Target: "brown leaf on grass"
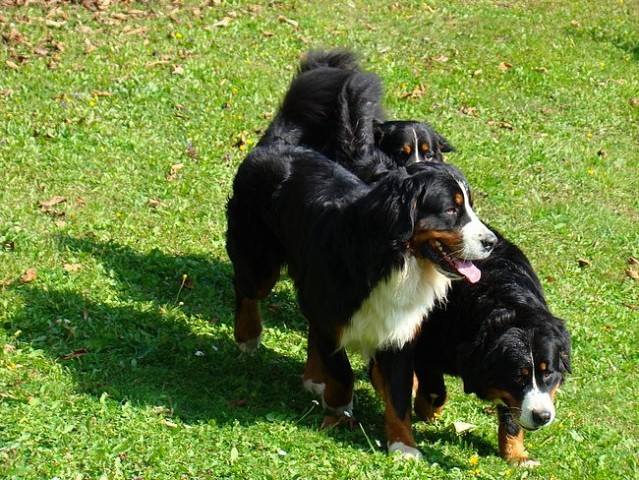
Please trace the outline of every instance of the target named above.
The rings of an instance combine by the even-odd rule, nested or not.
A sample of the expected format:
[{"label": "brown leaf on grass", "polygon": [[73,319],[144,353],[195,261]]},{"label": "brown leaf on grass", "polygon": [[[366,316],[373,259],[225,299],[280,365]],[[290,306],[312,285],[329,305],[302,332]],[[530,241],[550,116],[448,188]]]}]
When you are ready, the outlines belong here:
[{"label": "brown leaf on grass", "polygon": [[177,176],[180,170],[181,170],[185,167],[184,163],[178,163],[171,166],[168,173],[167,178],[168,181],[173,181],[177,179]]},{"label": "brown leaf on grass", "polygon": [[173,67],[172,74],[175,75],[183,75],[184,73],[185,72],[183,67],[179,65],[174,65]]},{"label": "brown leaf on grass", "polygon": [[92,44],[90,40],[88,38],[84,40],[84,46],[85,44],[84,52],[85,54],[89,54],[96,50],[97,48],[96,46]]},{"label": "brown leaf on grass", "polygon": [[445,63],[449,61],[449,57],[448,57],[444,55],[438,55],[430,58],[432,61],[440,63]]},{"label": "brown leaf on grass", "polygon": [[20,284],[23,284],[30,283],[36,280],[37,276],[37,270],[34,268],[30,268],[26,270],[26,271],[20,278],[19,280],[18,280]]},{"label": "brown leaf on grass", "polygon": [[494,126],[500,128],[510,130],[514,130],[514,126],[509,123],[504,121],[492,121],[492,120],[487,122],[489,126]]},{"label": "brown leaf on grass", "polygon": [[24,37],[22,33],[15,29],[11,29],[8,34],[3,34],[2,37],[9,46],[16,46],[20,45],[24,43]]},{"label": "brown leaf on grass", "polygon": [[580,28],[581,26],[581,25],[578,21],[574,20],[573,19],[570,23],[571,26],[575,28]]},{"label": "brown leaf on grass", "polygon": [[400,100],[401,99],[418,99],[422,97],[425,93],[427,89],[426,85],[421,83],[415,87],[412,91],[413,92],[406,92],[399,95]]},{"label": "brown leaf on grass", "polygon": [[211,29],[227,27],[231,22],[232,18],[227,16],[214,23],[210,26]]},{"label": "brown leaf on grass", "polygon": [[513,66],[513,65],[507,62],[501,62],[498,66],[497,68],[502,71],[507,71],[514,67]]},{"label": "brown leaf on grass", "polygon": [[635,280],[639,280],[639,260],[633,257],[629,257],[628,260],[628,266],[625,271],[626,275],[632,279]]},{"label": "brown leaf on grass", "polygon": [[290,25],[297,29],[299,26],[299,22],[296,21],[288,18],[282,15],[281,14],[278,18],[278,21],[281,23],[285,23]]},{"label": "brown leaf on grass", "polygon": [[10,60],[5,60],[5,63],[7,66],[8,67],[14,70],[15,70],[19,69],[19,66],[14,62]]},{"label": "brown leaf on grass", "polygon": [[54,196],[47,200],[42,200],[38,202],[39,205],[42,210],[49,210],[54,206],[67,201],[65,197],[59,196]]},{"label": "brown leaf on grass", "polygon": [[81,270],[82,266],[81,264],[76,263],[74,264],[64,264],[63,267],[65,271],[70,272],[76,272],[80,270]]},{"label": "brown leaf on grass", "polygon": [[72,359],[79,358],[89,353],[88,349],[84,348],[80,349],[78,349],[73,351],[73,352],[63,355],[58,358],[61,360],[68,360]]},{"label": "brown leaf on grass", "polygon": [[147,204],[149,207],[154,208],[162,207],[166,207],[166,204],[160,200],[159,199],[155,199],[151,198],[153,199],[148,199]]},{"label": "brown leaf on grass", "polygon": [[639,107],[639,97],[635,97],[630,99],[629,102],[632,107]]},{"label": "brown leaf on grass", "polygon": [[466,106],[462,106],[459,110],[462,114],[471,116],[475,117],[479,117],[476,107]]},{"label": "brown leaf on grass", "polygon": [[578,264],[580,268],[590,267],[591,265],[590,261],[587,261],[589,260],[583,258],[579,258],[578,260]]}]

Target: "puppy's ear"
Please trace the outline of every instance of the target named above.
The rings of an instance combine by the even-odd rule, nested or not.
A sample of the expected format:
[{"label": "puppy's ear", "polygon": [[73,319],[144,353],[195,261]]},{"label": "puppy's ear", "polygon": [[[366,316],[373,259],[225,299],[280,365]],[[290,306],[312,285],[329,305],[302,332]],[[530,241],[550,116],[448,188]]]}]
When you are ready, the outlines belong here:
[{"label": "puppy's ear", "polygon": [[439,134],[437,134],[436,141],[441,152],[450,152],[455,151],[455,149],[446,138],[445,138]]},{"label": "puppy's ear", "polygon": [[565,328],[563,320],[557,319],[560,323],[559,330],[559,336],[560,340],[559,345],[560,364],[567,373],[572,373],[571,364],[571,338],[570,334],[566,328]]}]

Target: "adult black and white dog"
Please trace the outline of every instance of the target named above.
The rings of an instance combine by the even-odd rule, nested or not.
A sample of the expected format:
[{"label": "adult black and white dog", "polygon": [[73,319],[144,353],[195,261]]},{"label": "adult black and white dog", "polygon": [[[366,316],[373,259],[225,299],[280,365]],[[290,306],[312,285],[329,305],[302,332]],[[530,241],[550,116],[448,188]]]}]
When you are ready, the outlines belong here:
[{"label": "adult black and white dog", "polygon": [[413,376],[412,347],[425,315],[445,296],[451,279],[465,278],[476,282],[481,274],[472,262],[488,257],[497,238],[477,217],[472,208],[470,189],[463,175],[453,166],[442,163],[416,163],[408,167],[395,167],[373,184],[369,184],[343,166],[315,150],[275,141],[272,145],[263,143],[249,154],[239,167],[227,207],[227,250],[233,265],[236,302],[235,321],[235,338],[243,351],[252,351],[259,345],[262,327],[257,303],[268,294],[278,279],[283,266],[287,266],[296,287],[300,309],[309,322],[309,347],[303,383],[321,393],[324,406],[337,415],[352,412],[353,373],[344,348],[358,348],[365,357],[372,359],[374,385],[385,400],[385,423],[389,450],[416,457],[421,455],[416,448],[410,425],[411,395]]}]

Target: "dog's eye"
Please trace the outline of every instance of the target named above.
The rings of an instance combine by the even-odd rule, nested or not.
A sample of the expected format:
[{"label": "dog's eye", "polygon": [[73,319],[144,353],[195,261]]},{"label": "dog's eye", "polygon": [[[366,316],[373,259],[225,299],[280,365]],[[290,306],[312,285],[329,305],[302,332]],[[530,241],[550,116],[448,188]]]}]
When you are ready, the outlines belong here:
[{"label": "dog's eye", "polygon": [[412,153],[412,149],[411,145],[407,144],[405,144],[402,148],[402,153],[407,154],[405,155],[409,155]]},{"label": "dog's eye", "polygon": [[459,212],[459,209],[456,207],[452,207],[454,208],[449,208],[446,212],[447,214],[457,216]]},{"label": "dog's eye", "polygon": [[544,372],[543,370],[543,377],[544,379],[548,379],[552,374],[553,373],[549,370],[545,370]]}]

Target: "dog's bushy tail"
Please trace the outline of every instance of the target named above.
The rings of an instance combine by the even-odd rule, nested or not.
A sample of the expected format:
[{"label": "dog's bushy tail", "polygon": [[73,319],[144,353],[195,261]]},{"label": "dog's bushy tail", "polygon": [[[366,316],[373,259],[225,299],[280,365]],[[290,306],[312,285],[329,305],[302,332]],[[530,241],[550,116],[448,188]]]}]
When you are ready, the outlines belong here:
[{"label": "dog's bushy tail", "polygon": [[358,57],[355,53],[345,49],[337,49],[329,51],[317,50],[312,50],[301,60],[299,68],[300,73],[324,67],[335,68],[350,72],[360,72],[361,68]]}]

